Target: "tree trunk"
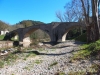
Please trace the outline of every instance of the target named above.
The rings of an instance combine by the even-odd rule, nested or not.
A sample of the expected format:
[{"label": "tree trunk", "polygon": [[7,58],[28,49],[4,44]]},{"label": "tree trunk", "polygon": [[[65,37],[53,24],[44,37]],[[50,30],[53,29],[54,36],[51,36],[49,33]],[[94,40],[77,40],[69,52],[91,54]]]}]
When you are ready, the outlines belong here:
[{"label": "tree trunk", "polygon": [[92,35],[96,37],[95,38],[94,37],[95,41],[99,40],[99,27],[98,14],[98,0],[91,0],[92,4],[92,25],[93,23],[94,33],[96,34]]},{"label": "tree trunk", "polygon": [[87,8],[88,8],[86,12],[86,10],[84,2],[84,0],[81,0],[82,4],[82,6],[85,18],[86,25],[87,31],[87,41],[88,43],[96,41],[99,39],[99,34],[100,32],[99,27],[98,14],[98,0],[91,0],[92,12],[92,23],[90,23],[89,18],[89,9],[90,11],[89,4],[89,0],[87,0]]},{"label": "tree trunk", "polygon": [[94,23],[94,28],[95,36],[94,34],[95,38],[95,41],[99,40],[99,29],[98,24],[97,17],[93,17],[94,21],[93,25]]},{"label": "tree trunk", "polygon": [[85,27],[87,28],[87,43],[90,43],[92,41],[91,38],[90,33],[91,27],[89,26]]}]

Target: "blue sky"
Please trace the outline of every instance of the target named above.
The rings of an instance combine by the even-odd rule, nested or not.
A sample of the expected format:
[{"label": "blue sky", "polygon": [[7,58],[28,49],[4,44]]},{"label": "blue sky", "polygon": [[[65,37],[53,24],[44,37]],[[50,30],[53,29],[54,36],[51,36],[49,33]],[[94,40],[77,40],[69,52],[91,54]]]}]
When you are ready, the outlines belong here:
[{"label": "blue sky", "polygon": [[18,23],[19,21],[26,20],[31,20],[40,21],[46,23],[55,22],[53,21],[58,21],[58,17],[57,19],[56,14],[57,11],[61,11],[63,12],[65,11],[64,7],[66,3],[70,1],[71,0],[0,0],[0,20],[1,20],[12,25]]}]

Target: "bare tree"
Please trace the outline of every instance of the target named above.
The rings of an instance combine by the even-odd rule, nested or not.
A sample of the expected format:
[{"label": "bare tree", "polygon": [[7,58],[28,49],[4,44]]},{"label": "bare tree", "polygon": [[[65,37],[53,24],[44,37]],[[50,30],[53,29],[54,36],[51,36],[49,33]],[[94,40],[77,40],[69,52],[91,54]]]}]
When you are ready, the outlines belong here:
[{"label": "bare tree", "polygon": [[[85,17],[85,21],[87,30],[87,42],[92,42],[98,40],[99,38],[100,31],[99,30],[99,26],[98,13],[98,6],[99,0],[81,0],[83,10],[84,14],[83,16]],[[93,17],[91,19],[92,21],[89,20],[90,16]]]},{"label": "bare tree", "polygon": [[84,21],[85,20],[87,32],[87,42],[90,42],[91,41],[90,36],[90,25],[89,18],[90,12],[89,14],[90,9],[89,0],[85,1],[87,0],[83,1],[85,0],[81,0],[83,12],[83,16],[85,17]]},{"label": "bare tree", "polygon": [[93,42],[99,39],[100,33],[100,29],[98,17],[98,9],[100,8],[98,8],[100,1],[100,0],[72,0],[72,2],[65,5],[67,6],[65,6],[66,10],[65,12],[62,16],[60,13],[56,13],[57,17],[59,18],[61,22],[63,21],[72,22],[79,21],[80,20],[85,21],[87,33],[87,42],[90,43],[88,42]]},{"label": "bare tree", "polygon": [[73,1],[75,0],[73,0],[71,3],[68,3],[64,6],[65,10],[65,11],[62,15],[60,11],[56,12],[56,15],[58,19],[62,22],[74,22],[78,21],[83,17],[82,14],[83,11],[80,9],[80,5],[81,6],[78,0]]},{"label": "bare tree", "polygon": [[62,15],[60,11],[59,11],[55,13],[57,14],[56,15],[58,19],[62,22],[64,21],[63,15]]}]

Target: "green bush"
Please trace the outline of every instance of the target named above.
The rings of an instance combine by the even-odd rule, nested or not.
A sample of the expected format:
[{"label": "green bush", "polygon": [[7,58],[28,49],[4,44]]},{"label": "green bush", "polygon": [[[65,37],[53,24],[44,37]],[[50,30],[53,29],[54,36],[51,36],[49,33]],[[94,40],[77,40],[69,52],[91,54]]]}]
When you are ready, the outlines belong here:
[{"label": "green bush", "polygon": [[4,40],[3,39],[5,35],[0,35],[0,40]]},{"label": "green bush", "polygon": [[79,50],[76,54],[75,52],[74,55],[72,59],[84,59],[91,56],[93,57],[98,55],[98,52],[100,52],[100,40],[97,41],[93,43],[87,44],[85,44],[79,47],[83,50]]},{"label": "green bush", "polygon": [[83,33],[83,34],[75,38],[76,41],[80,41],[85,42],[87,41],[86,34],[87,33]]},{"label": "green bush", "polygon": [[0,60],[0,67],[1,69],[4,65],[4,62]]}]

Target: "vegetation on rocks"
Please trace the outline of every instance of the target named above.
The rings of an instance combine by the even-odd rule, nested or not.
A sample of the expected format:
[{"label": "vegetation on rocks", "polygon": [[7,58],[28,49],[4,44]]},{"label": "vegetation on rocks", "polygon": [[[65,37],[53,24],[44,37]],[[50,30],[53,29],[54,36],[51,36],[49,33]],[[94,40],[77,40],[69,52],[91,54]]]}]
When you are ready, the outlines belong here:
[{"label": "vegetation on rocks", "polygon": [[50,63],[50,67],[51,67],[58,64],[58,62],[54,61],[56,62],[53,62],[51,65]]},{"label": "vegetation on rocks", "polygon": [[85,72],[72,72],[72,71],[67,74],[69,75],[85,75]]},{"label": "vegetation on rocks", "polygon": [[[90,60],[92,62],[95,60],[100,60],[100,40],[97,41],[89,44],[85,44],[81,45],[79,50],[75,52],[72,53],[74,54],[73,57],[71,59],[72,62],[76,61],[85,60]],[[93,73],[97,74],[100,69],[100,67],[99,63],[95,63],[91,65],[89,73],[91,74],[95,74]],[[69,75],[82,75],[86,74],[86,72],[70,72]]]},{"label": "vegetation on rocks", "polygon": [[10,55],[2,56],[1,55],[0,63],[0,67],[1,69],[4,65],[8,65],[12,63],[13,62],[15,62],[18,57],[17,55],[13,54],[8,54]]},{"label": "vegetation on rocks", "polygon": [[81,50],[77,51],[79,52],[74,53],[74,55],[73,59],[84,59],[96,56],[97,59],[98,56],[96,55],[99,55],[100,51],[100,40],[97,41],[89,44],[85,44],[81,46],[80,47]]},{"label": "vegetation on rocks", "polygon": [[0,35],[0,40],[4,40],[3,39],[5,35]]},{"label": "vegetation on rocks", "polygon": [[38,64],[42,63],[42,60],[36,60],[35,63]]},{"label": "vegetation on rocks", "polygon": [[87,42],[86,33],[84,33],[75,38],[76,41]]},{"label": "vegetation on rocks", "polygon": [[[14,50],[13,52],[9,52],[7,55],[0,56],[0,68],[2,68],[4,65],[9,65],[15,62],[16,62],[17,59],[19,60],[20,59],[26,60],[27,58],[29,58],[29,57],[35,57],[37,54],[35,52],[31,52],[29,50],[24,50],[24,49],[23,50],[19,50],[19,47],[17,48],[17,50],[15,48],[13,48]],[[21,49],[21,48],[20,49]],[[24,51],[23,50],[24,50]]]}]

